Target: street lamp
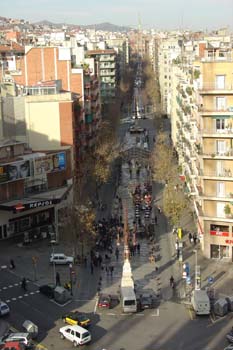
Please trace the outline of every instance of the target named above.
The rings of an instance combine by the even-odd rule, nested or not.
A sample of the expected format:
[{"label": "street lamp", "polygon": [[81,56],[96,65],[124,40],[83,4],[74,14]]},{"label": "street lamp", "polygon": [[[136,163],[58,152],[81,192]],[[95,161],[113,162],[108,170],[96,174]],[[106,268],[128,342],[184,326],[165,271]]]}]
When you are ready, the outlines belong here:
[{"label": "street lamp", "polygon": [[73,270],[72,272],[73,265],[71,264],[69,264],[70,279],[70,292],[72,297],[73,295],[73,283],[72,278],[73,278],[72,274]]},{"label": "street lamp", "polygon": [[195,254],[195,290],[200,290],[201,286],[201,281],[200,266],[197,265],[197,249],[194,249],[193,251]]},{"label": "street lamp", "polygon": [[56,267],[54,259],[54,245],[56,242],[56,240],[51,240],[52,251],[53,263],[53,271],[54,283],[56,286]]}]

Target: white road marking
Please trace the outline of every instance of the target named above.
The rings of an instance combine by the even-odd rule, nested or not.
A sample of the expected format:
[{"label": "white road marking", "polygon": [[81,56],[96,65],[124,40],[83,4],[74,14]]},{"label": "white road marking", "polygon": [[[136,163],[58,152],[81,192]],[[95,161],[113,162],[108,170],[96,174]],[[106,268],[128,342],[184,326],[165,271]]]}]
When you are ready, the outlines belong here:
[{"label": "white road marking", "polygon": [[14,301],[18,300],[16,298],[12,298],[13,302]]},{"label": "white road marking", "polygon": [[15,282],[14,286],[18,286],[20,284],[16,283]]},{"label": "white road marking", "polygon": [[17,297],[20,299],[21,299],[24,297],[22,296]]},{"label": "white road marking", "polygon": [[107,313],[107,315],[111,316],[115,316],[117,314],[115,313]]},{"label": "white road marking", "polygon": [[160,314],[159,309],[156,309],[156,314],[153,314],[150,316],[155,317],[159,317]]},{"label": "white road marking", "polygon": [[13,286],[14,285],[9,285],[8,288],[12,288]]},{"label": "white road marking", "polygon": [[27,293],[23,295],[25,296],[25,297],[29,295]]},{"label": "white road marking", "polygon": [[30,292],[30,295],[34,295],[35,293],[34,292]]},{"label": "white road marking", "polygon": [[140,314],[136,313],[136,316],[144,316],[144,314]]},{"label": "white road marking", "polygon": [[94,314],[96,314],[97,307],[98,303],[98,301],[97,299],[94,307]]},{"label": "white road marking", "polygon": [[12,300],[6,300],[6,303],[8,303]]},{"label": "white road marking", "polygon": [[2,265],[1,268],[2,269],[6,269],[8,267],[6,265]]},{"label": "white road marking", "polygon": [[5,290],[8,288],[6,287],[1,288],[4,290]]}]

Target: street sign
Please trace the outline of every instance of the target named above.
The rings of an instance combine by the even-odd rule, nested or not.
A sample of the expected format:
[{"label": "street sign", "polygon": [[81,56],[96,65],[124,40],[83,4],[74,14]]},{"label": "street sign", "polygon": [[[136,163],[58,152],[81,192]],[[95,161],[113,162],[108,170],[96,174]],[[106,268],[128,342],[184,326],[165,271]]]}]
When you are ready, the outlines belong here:
[{"label": "street sign", "polygon": [[208,279],[208,284],[212,284],[214,282],[214,278],[211,276],[209,276]]}]

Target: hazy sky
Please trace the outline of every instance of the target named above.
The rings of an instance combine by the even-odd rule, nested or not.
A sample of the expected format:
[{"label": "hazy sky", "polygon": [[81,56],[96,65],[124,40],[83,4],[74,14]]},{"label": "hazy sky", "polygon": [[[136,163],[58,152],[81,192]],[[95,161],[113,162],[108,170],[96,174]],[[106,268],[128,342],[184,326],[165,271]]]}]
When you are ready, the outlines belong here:
[{"label": "hazy sky", "polygon": [[92,24],[104,22],[110,22],[114,24],[136,26],[138,22],[138,14],[140,14],[141,22],[143,28],[155,27],[161,29],[175,29],[179,28],[202,29],[216,29],[228,25],[233,29],[233,0],[83,0],[9,0],[0,0],[0,16],[25,19],[34,22],[45,19],[54,22],[62,22],[76,24]]}]

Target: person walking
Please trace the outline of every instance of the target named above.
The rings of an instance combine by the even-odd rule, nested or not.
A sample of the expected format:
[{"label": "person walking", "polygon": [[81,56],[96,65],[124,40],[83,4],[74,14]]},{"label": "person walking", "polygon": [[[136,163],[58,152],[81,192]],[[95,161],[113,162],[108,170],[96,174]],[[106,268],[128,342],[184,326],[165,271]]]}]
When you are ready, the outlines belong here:
[{"label": "person walking", "polygon": [[110,270],[111,278],[113,275],[114,267],[112,266],[110,266]]},{"label": "person walking", "polygon": [[115,252],[116,259],[118,262],[119,256],[119,249],[120,248],[116,247]]},{"label": "person walking", "polygon": [[92,261],[90,265],[91,270],[91,274],[93,274],[94,270],[94,266]]},{"label": "person walking", "polygon": [[158,220],[156,215],[154,218],[155,225],[158,225]]},{"label": "person walking", "polygon": [[21,286],[24,290],[25,291],[27,291],[27,282],[25,277],[22,279]]},{"label": "person walking", "polygon": [[188,236],[190,244],[192,243],[192,238],[193,240],[192,233],[190,231]]},{"label": "person walking", "polygon": [[10,262],[10,269],[15,269],[15,264],[13,259],[11,259]]},{"label": "person walking", "polygon": [[137,244],[137,250],[139,256],[140,254],[140,243]]},{"label": "person walking", "polygon": [[56,274],[56,286],[60,286],[61,284],[60,279],[60,275],[58,271]]}]

